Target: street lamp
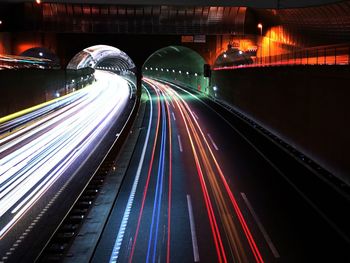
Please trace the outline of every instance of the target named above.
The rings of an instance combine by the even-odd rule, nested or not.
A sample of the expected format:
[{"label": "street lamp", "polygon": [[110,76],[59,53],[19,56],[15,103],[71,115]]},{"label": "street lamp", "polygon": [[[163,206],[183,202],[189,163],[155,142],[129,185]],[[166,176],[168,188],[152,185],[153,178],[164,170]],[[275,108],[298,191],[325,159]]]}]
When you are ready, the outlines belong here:
[{"label": "street lamp", "polygon": [[260,23],[256,26],[260,29],[260,34],[262,37],[262,33],[263,27],[262,23]]},{"label": "street lamp", "polygon": [[262,33],[263,27],[262,23],[258,23],[257,27],[260,29],[260,34],[261,38],[260,43],[261,55],[260,53],[261,59],[261,65],[262,63],[262,59],[263,52],[262,48],[263,50],[262,44],[262,40],[263,42],[262,37]]}]

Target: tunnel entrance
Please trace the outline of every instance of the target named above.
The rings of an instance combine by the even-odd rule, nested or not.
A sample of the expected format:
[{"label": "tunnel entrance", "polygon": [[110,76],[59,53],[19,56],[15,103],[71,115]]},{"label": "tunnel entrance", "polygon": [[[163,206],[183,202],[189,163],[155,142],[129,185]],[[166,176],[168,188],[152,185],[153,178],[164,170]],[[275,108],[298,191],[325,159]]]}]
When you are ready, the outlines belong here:
[{"label": "tunnel entrance", "polygon": [[131,71],[135,72],[135,65],[131,58],[124,52],[117,48],[111,46],[105,45],[97,45],[86,48],[74,56],[67,65],[67,69],[79,69],[89,67],[97,69],[107,70],[120,73],[121,72]]},{"label": "tunnel entrance", "polygon": [[50,63],[51,64],[56,66],[56,68],[58,68],[60,64],[60,60],[56,54],[47,48],[43,47],[32,47],[34,48],[30,48],[21,53],[20,56],[32,58],[35,58],[49,61]]},{"label": "tunnel entrance", "polygon": [[206,62],[202,56],[192,49],[182,46],[169,46],[158,50],[148,57],[142,67],[142,72],[143,76],[155,78],[179,84],[203,92],[208,93],[209,78],[204,76],[204,66]]},{"label": "tunnel entrance", "polygon": [[110,46],[106,45],[97,45],[86,48],[75,55],[70,61],[67,66],[67,70],[77,70],[86,68],[90,68],[112,72],[122,76],[133,83],[133,87],[137,87],[136,68],[134,63],[130,57],[126,53],[115,47]]}]

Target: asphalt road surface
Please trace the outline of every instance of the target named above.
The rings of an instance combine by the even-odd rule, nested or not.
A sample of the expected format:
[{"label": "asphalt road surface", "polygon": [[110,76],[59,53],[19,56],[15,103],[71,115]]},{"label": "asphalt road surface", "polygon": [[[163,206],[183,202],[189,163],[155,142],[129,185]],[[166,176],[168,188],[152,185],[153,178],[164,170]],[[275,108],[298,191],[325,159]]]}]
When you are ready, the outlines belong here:
[{"label": "asphalt road surface", "polygon": [[144,92],[149,96],[142,131],[121,189],[94,255],[92,262],[350,262],[348,253],[349,245],[345,231],[343,235],[339,233],[331,220],[324,214],[294,186],[275,164],[268,160],[233,126],[199,97],[173,85],[146,78],[144,82]]}]

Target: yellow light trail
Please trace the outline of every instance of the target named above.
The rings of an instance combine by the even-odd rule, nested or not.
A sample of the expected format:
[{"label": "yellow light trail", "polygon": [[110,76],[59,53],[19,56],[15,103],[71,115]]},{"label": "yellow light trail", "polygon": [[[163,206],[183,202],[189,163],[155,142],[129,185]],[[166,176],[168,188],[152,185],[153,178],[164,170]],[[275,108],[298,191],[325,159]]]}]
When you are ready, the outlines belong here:
[{"label": "yellow light trail", "polygon": [[[49,105],[69,97],[82,91],[83,89],[80,89],[80,90],[73,92],[58,98],[42,103],[26,109],[16,112],[0,118],[0,124],[4,123],[11,120],[19,117],[32,112]],[[91,88],[91,85],[88,85],[85,89]]]}]

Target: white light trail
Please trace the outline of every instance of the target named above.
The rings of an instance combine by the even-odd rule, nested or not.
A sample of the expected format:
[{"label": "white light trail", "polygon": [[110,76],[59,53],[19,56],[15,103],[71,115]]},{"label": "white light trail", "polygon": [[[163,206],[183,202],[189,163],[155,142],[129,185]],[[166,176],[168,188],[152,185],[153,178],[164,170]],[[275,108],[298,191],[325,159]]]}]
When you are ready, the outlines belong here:
[{"label": "white light trail", "polygon": [[97,82],[87,88],[77,91],[74,95],[48,106],[50,110],[47,114],[31,121],[22,128],[0,136],[0,240],[16,223],[50,188],[65,172],[68,168],[79,166],[82,161],[78,157],[90,149],[96,140],[104,136],[116,119],[124,110],[129,100],[130,91],[127,81],[114,74],[96,71]]}]

